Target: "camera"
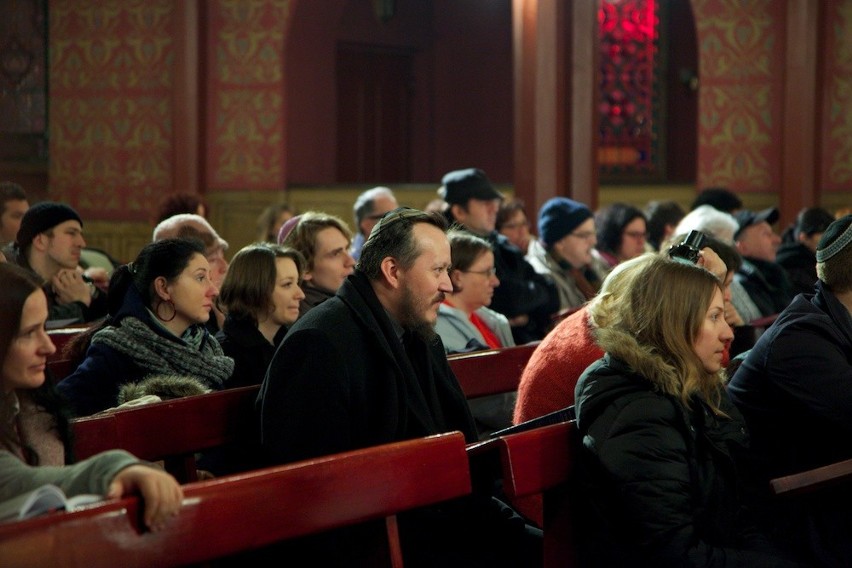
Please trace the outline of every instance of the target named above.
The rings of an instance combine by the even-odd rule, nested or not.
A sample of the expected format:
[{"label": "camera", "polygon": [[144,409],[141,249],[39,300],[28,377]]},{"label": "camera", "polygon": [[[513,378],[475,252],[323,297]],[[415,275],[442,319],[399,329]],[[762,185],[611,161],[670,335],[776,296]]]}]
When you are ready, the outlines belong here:
[{"label": "camera", "polygon": [[703,233],[697,230],[691,230],[681,243],[670,247],[668,253],[671,258],[678,261],[690,264],[695,264],[699,257],[699,251],[703,248],[706,237]]}]

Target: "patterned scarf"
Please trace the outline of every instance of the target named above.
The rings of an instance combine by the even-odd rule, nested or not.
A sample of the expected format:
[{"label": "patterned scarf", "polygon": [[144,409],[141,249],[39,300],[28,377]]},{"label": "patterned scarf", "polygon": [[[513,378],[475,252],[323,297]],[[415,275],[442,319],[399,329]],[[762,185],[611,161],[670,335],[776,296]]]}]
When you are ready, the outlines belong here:
[{"label": "patterned scarf", "polygon": [[150,374],[187,376],[196,378],[212,389],[221,390],[225,380],[231,376],[234,366],[234,360],[224,355],[220,345],[211,337],[199,348],[194,348],[181,341],[175,341],[157,334],[146,324],[134,317],[124,317],[118,327],[108,326],[97,332],[92,339],[92,343],[104,344],[129,358],[136,364]]}]

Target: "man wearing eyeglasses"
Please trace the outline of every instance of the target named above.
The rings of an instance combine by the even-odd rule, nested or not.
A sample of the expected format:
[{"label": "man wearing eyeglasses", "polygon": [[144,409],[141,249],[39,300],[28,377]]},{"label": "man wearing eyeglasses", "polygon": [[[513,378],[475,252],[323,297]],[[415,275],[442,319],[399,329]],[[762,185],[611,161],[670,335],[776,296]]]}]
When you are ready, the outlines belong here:
[{"label": "man wearing eyeglasses", "polygon": [[[442,341],[434,332],[439,306],[452,287],[448,271],[452,263],[446,221],[441,214],[401,208],[386,214],[370,233],[354,273],[347,278],[336,294],[295,322],[277,350],[262,384],[257,403],[260,412],[261,444],[270,466],[324,455],[456,430],[463,432],[469,442],[477,441],[477,432],[464,395],[447,362]],[[476,495],[398,516],[406,559],[419,566],[531,566],[540,555],[540,535],[528,529],[518,517],[507,518],[511,511],[488,495]],[[349,529],[342,529],[333,534],[302,544],[316,565],[362,565],[367,552],[359,547],[370,541]],[[362,530],[383,531],[383,522]]]},{"label": "man wearing eyeglasses", "polygon": [[532,242],[526,258],[537,272],[549,275],[558,287],[561,312],[582,306],[596,294],[606,271],[603,267],[595,265],[601,262],[591,255],[597,242],[593,212],[583,204],[565,197],[557,197],[546,201],[539,212],[538,223],[539,240]]},{"label": "man wearing eyeglasses", "polygon": [[493,186],[483,171],[475,168],[450,171],[443,177],[439,195],[448,203],[445,213],[450,221],[459,224],[469,231],[488,240],[494,251],[497,276],[501,283],[494,293],[490,308],[502,314],[509,319],[516,344],[522,344],[543,338],[551,326],[551,316],[559,310],[559,296],[555,285],[548,276],[538,274],[525,259],[521,251],[495,230],[497,213],[503,197]]}]

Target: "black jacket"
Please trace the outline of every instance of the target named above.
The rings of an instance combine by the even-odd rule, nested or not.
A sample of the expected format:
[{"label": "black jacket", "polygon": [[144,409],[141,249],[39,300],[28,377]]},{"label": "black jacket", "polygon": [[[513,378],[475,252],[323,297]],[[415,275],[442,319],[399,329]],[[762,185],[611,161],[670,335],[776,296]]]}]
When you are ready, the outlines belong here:
[{"label": "black jacket", "polygon": [[794,296],[793,287],[786,272],[778,263],[744,257],[742,266],[735,275],[736,280],[740,282],[760,312],[763,317],[779,314],[792,300]]},{"label": "black jacket", "polygon": [[227,316],[223,325],[223,329],[216,334],[216,338],[222,347],[224,354],[234,359],[234,371],[230,379],[225,383],[225,387],[229,388],[260,384],[262,382],[276,349],[287,332],[287,328],[283,326],[273,339],[275,344],[270,344],[260,332],[254,322],[248,319]]},{"label": "black jacket", "polygon": [[[477,433],[464,395],[447,362],[443,346],[438,335],[429,343],[415,336],[406,350],[415,361],[413,366],[387,314],[377,298],[368,279],[358,270],[343,283],[336,296],[313,308],[291,328],[275,354],[258,397],[261,425],[261,443],[269,463],[276,464],[460,429],[470,443],[477,440]],[[406,565],[418,566],[523,566],[540,556],[540,540],[532,539],[527,545],[522,523],[508,520],[490,495],[478,494],[399,515]],[[364,540],[361,527],[291,544],[312,559],[313,565],[356,565]]]},{"label": "black jacket", "polygon": [[795,242],[782,244],[777,251],[776,262],[785,269],[792,285],[794,294],[804,293],[813,294],[815,284],[818,278],[816,272],[816,255],[803,244]]},{"label": "black jacket", "polygon": [[743,503],[752,492],[738,473],[738,464],[749,440],[740,416],[725,395],[720,408],[729,416],[716,416],[702,400],[694,396],[688,409],[677,397],[662,393],[652,381],[634,372],[625,362],[609,354],[586,369],[577,386],[576,413],[583,447],[579,450],[577,499],[582,512],[581,563],[587,566],[789,566],[757,529]]},{"label": "black jacket", "polygon": [[518,248],[511,244],[505,236],[494,231],[487,237],[494,250],[496,274],[501,283],[495,290],[489,308],[504,315],[511,320],[517,316],[525,314],[529,316],[529,321],[525,326],[512,326],[515,343],[521,345],[531,341],[543,339],[552,326],[551,316],[560,310],[558,287],[548,276],[536,272]]}]

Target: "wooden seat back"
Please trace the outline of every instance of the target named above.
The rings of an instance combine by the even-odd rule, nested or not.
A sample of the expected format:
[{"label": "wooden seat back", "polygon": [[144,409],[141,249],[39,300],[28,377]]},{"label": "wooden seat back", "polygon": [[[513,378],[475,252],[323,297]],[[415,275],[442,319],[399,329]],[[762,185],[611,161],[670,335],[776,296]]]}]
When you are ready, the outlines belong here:
[{"label": "wooden seat back", "polygon": [[387,518],[388,539],[376,545],[383,547],[393,566],[403,566],[395,518],[396,513],[470,494],[471,484],[463,434],[456,432],[378,446],[186,485],[181,513],[161,531],[153,533],[140,530],[140,499],[132,498],[112,502],[83,511],[52,515],[0,526],[0,555],[4,565],[20,567],[163,567],[196,564],[290,539],[376,519]]},{"label": "wooden seat back", "polygon": [[513,392],[517,390],[523,370],[535,349],[540,342],[534,342],[524,345],[459,354],[448,355],[448,361],[467,398],[474,398],[483,396]]},{"label": "wooden seat back", "polygon": [[81,459],[109,449],[124,449],[145,460],[154,461],[164,460],[167,470],[182,482],[196,481],[195,453],[237,441],[240,434],[254,423],[254,405],[260,387],[255,385],[155,403],[72,420],[75,457]]},{"label": "wooden seat back", "polygon": [[542,528],[544,536],[544,566],[575,566],[577,562],[574,542],[569,487],[574,459],[572,454],[575,423],[571,420],[494,438],[467,446],[472,468],[479,477],[487,464],[499,463],[503,490],[510,501],[523,513],[525,508],[544,506],[539,519],[534,519]]},{"label": "wooden seat back", "polygon": [[76,369],[73,361],[69,359],[65,352],[67,345],[80,334],[88,329],[89,324],[82,324],[80,325],[51,329],[46,331],[57,350],[47,358],[47,366],[53,381],[57,382],[69,375]]}]

